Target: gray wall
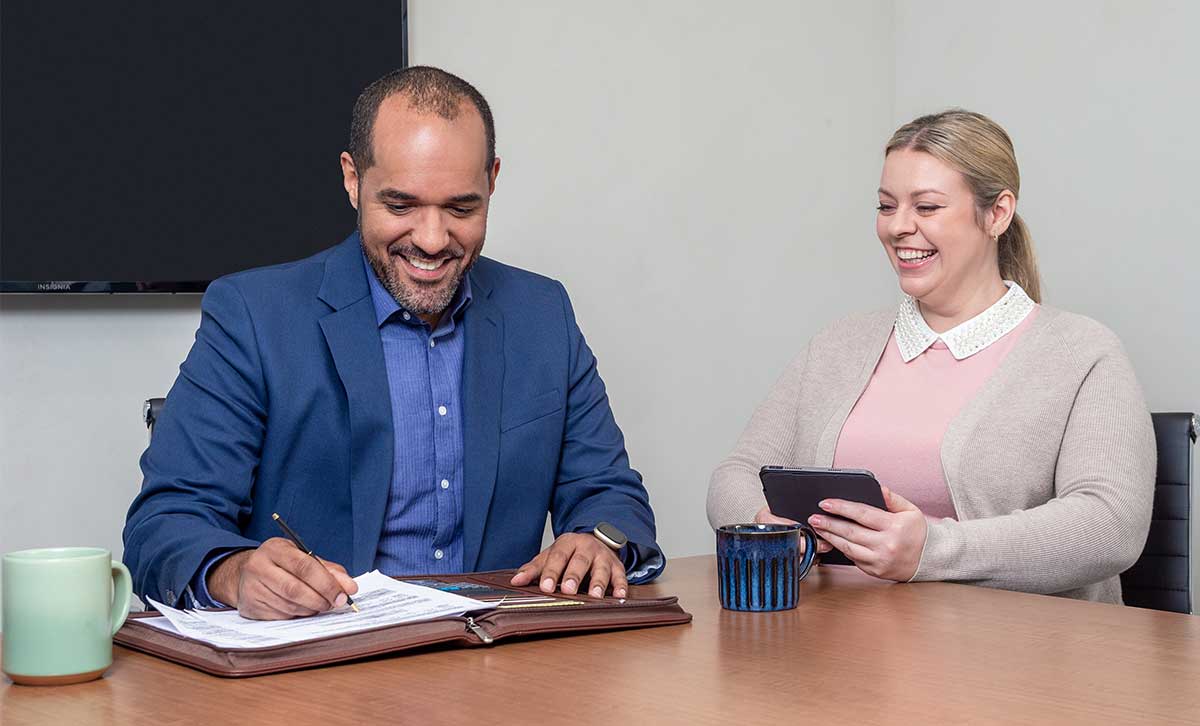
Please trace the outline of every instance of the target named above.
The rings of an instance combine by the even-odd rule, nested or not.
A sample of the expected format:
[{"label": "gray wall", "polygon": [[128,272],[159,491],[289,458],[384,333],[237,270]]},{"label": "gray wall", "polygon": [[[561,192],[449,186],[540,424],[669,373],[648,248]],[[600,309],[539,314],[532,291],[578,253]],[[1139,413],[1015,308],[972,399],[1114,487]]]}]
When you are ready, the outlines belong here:
[{"label": "gray wall", "polygon": [[[1150,5],[1049,9],[1045,3],[1005,10],[1003,22],[984,4],[728,2],[503,3],[417,0],[410,2],[412,62],[442,65],[474,81],[494,104],[503,166],[494,203],[487,253],[564,280],[605,377],[635,465],[645,475],[668,554],[680,556],[712,550],[703,504],[708,475],[790,356],[825,322],[845,312],[890,304],[898,292],[872,229],[881,145],[898,121],[954,103],[993,114],[1013,132],[1025,175],[1021,206],[1039,243],[1049,303],[1094,316],[1113,327],[1129,347],[1152,408],[1200,408],[1200,383],[1184,369],[1200,350],[1186,313],[1194,306],[1197,256],[1182,221],[1200,144],[1183,134],[1197,100],[1183,87],[1200,57],[1184,40],[1184,27],[1197,27],[1197,9]],[[0,307],[0,551],[51,544],[100,544],[119,552],[123,515],[139,484],[137,461],[146,437],[137,415],[142,398],[167,391],[199,321],[197,298],[4,298]]]},{"label": "gray wall", "polygon": [[166,392],[190,346],[198,320],[199,296],[0,296],[0,552],[32,547],[77,545],[104,546],[119,556],[124,515],[141,482],[138,459],[146,441],[146,431],[140,420],[140,401]]},{"label": "gray wall", "polygon": [[494,105],[501,165],[486,252],[561,279],[570,292],[583,330],[595,352],[634,465],[644,475],[659,522],[660,542],[670,555],[709,552],[715,544],[703,510],[708,477],[785,364],[832,313],[889,302],[897,288],[872,231],[880,141],[891,129],[890,79],[879,72],[891,65],[891,15],[887,3],[574,2],[477,3],[436,1],[411,3],[412,61],[451,68],[478,85]]}]

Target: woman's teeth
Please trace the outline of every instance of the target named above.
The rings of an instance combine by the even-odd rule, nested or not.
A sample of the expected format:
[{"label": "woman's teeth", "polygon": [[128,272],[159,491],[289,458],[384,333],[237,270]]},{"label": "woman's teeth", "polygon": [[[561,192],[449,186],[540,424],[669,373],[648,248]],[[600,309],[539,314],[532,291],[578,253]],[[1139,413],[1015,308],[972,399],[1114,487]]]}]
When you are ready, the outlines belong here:
[{"label": "woman's teeth", "polygon": [[899,259],[905,261],[918,261],[926,259],[937,253],[937,250],[925,250],[903,249],[898,249],[896,253]]}]

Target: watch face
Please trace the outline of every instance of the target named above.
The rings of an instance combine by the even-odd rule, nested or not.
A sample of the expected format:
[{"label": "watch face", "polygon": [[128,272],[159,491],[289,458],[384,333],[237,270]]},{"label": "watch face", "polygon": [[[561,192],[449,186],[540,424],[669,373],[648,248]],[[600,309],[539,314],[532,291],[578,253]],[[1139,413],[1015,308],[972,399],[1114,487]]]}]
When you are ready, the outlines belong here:
[{"label": "watch face", "polygon": [[594,533],[603,541],[611,547],[615,549],[619,549],[627,544],[628,540],[624,533],[610,523],[604,522],[599,522],[594,529]]}]

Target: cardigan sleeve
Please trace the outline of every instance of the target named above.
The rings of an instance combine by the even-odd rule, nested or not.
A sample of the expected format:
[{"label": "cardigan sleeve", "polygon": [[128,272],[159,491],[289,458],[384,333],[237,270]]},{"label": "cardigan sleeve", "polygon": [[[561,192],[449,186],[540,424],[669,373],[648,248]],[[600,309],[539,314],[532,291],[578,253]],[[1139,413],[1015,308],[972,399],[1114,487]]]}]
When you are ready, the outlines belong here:
[{"label": "cardigan sleeve", "polygon": [[1054,497],[1042,505],[998,516],[964,521],[944,520],[930,525],[920,564],[912,580],[953,581],[1037,593],[1058,593],[1103,581],[1128,569],[1140,555],[1147,536],[1151,514],[1156,463],[1156,449],[1151,419],[1131,364],[1115,335],[1098,325],[1090,332],[1101,339],[1099,350],[1082,379],[1067,420],[1055,468]]},{"label": "cardigan sleeve", "polygon": [[758,511],[766,505],[758,475],[761,467],[766,464],[783,465],[794,455],[798,426],[799,401],[809,353],[808,346],[794,358],[765,399],[754,412],[731,454],[718,465],[711,476],[707,499],[707,514],[710,525],[715,529],[727,524],[752,522]]}]

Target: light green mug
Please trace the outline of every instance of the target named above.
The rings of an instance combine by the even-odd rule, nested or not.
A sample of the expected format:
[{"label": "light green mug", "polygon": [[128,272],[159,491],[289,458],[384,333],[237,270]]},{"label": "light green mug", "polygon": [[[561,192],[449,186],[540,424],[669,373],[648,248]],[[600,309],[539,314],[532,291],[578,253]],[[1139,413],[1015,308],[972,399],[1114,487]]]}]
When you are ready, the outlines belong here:
[{"label": "light green mug", "polygon": [[123,564],[113,561],[109,551],[101,548],[67,547],[17,551],[3,555],[0,625],[2,642],[2,670],[16,683],[32,685],[60,685],[83,682],[100,677],[112,662],[112,637],[126,620],[132,593],[130,573]]}]

